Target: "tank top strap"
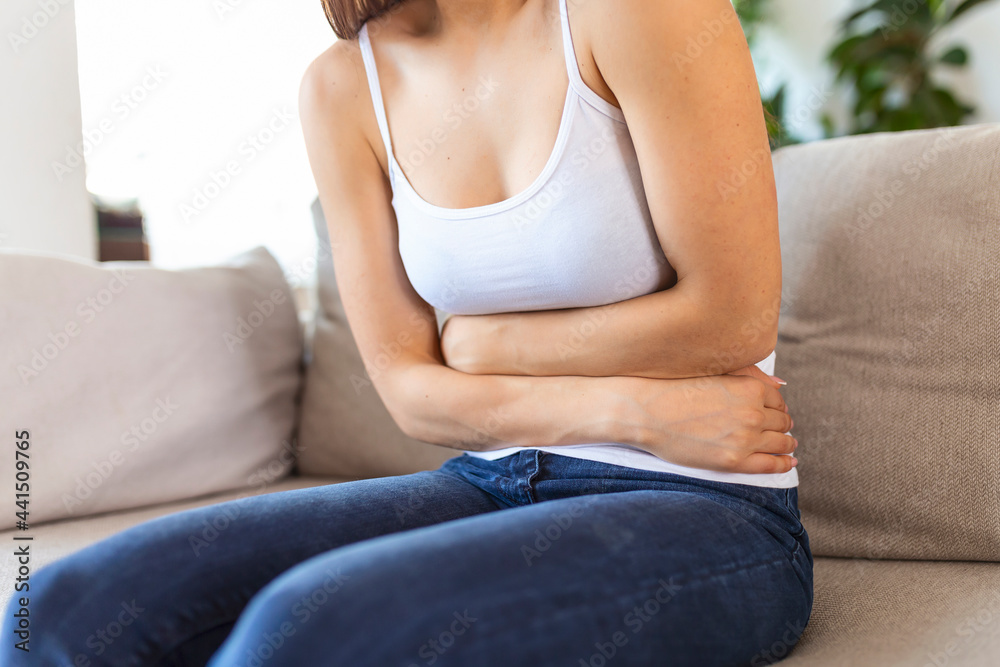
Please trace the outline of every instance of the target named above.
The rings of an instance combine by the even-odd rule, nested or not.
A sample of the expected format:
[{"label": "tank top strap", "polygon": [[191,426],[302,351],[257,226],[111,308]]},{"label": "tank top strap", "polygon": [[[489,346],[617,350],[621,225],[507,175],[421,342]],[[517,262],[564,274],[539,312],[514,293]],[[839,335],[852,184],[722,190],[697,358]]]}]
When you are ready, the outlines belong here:
[{"label": "tank top strap", "polygon": [[570,27],[568,13],[568,0],[558,0],[560,12],[562,31],[562,40],[565,60],[568,73],[571,83],[577,91],[587,88],[583,81],[573,43]]},{"label": "tank top strap", "polygon": [[576,54],[570,29],[568,10],[568,1],[577,2],[581,0],[558,0],[561,19],[564,56],[571,89],[593,107],[618,122],[624,122],[624,114],[620,109],[601,97],[588,86],[583,80]]},{"label": "tank top strap", "polygon": [[365,23],[359,32],[358,37],[369,88],[380,133],[386,150],[388,166],[390,171],[390,179],[392,178],[394,157],[384,104],[381,91],[377,69],[368,33],[368,23]]}]

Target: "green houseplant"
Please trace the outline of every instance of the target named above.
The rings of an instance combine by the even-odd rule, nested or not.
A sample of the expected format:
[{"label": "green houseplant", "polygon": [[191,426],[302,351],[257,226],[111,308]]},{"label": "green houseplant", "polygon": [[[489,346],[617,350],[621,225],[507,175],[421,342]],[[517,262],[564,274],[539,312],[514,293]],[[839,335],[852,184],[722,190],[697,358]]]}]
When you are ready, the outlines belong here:
[{"label": "green houseplant", "polygon": [[972,105],[957,98],[955,94],[934,77],[940,68],[961,68],[967,66],[969,55],[965,48],[957,45],[935,48],[931,42],[938,32],[974,8],[992,0],[876,0],[849,15],[841,22],[839,40],[828,54],[828,60],[836,69],[836,81],[853,91],[853,110],[846,127],[837,129],[828,114],[822,120],[827,136],[918,129],[958,125],[975,110]]}]

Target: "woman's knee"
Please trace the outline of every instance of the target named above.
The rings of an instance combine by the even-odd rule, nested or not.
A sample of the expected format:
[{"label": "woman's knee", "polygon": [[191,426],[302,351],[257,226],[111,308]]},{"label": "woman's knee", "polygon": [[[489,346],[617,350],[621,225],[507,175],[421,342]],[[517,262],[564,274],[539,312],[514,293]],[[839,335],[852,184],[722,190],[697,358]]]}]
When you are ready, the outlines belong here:
[{"label": "woman's knee", "polygon": [[410,657],[415,664],[425,664],[418,658],[419,638],[442,623],[445,631],[455,622],[463,633],[469,627],[467,609],[456,607],[457,616],[442,610],[456,598],[433,582],[438,580],[426,561],[408,562],[404,553],[395,559],[369,558],[373,553],[367,548],[348,547],[301,564],[279,576],[257,593],[244,610],[223,647],[214,655],[210,666],[280,667],[307,664],[311,657],[321,653],[330,664],[407,664]]},{"label": "woman's knee", "polygon": [[294,568],[277,577],[252,597],[220,651],[215,654],[210,665],[233,667],[240,665],[251,667],[307,664],[302,660],[308,658],[313,635],[323,635],[332,647],[339,645],[332,634],[344,632],[346,621],[367,611],[351,607],[359,602],[347,600],[344,590],[348,577],[333,565],[327,566],[318,565],[305,570]]},{"label": "woman's knee", "polygon": [[[77,560],[69,556],[43,566],[19,583],[7,604],[3,635],[8,638],[15,637],[15,641],[5,641],[1,654],[41,657],[59,661],[51,664],[75,664],[76,654],[82,651],[85,646],[74,646],[66,637],[74,636],[73,627],[82,628],[82,624],[90,620],[85,606],[93,576]],[[5,659],[0,664],[25,664]]]}]

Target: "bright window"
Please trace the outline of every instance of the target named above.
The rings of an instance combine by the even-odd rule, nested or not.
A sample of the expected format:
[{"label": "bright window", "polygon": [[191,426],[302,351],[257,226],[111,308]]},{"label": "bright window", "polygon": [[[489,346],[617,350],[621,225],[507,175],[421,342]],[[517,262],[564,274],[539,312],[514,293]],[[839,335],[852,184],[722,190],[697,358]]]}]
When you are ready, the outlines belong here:
[{"label": "bright window", "polygon": [[295,0],[279,4],[248,0],[180,0],[168,3],[145,0],[82,0],[76,4],[80,78],[88,189],[102,196],[137,197],[144,212],[153,261],[162,266],[175,267],[212,263],[257,245],[265,245],[277,257],[294,283],[310,282],[303,268],[316,249],[309,208],[316,191],[308,164],[297,111],[298,84],[307,65],[335,39],[317,0]]}]

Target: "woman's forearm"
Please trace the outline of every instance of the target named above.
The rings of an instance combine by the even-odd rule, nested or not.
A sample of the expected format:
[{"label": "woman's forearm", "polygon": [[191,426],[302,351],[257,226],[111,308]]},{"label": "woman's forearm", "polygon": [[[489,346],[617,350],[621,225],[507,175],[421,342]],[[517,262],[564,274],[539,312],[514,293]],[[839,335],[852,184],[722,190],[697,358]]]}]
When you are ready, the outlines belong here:
[{"label": "woman's forearm", "polygon": [[627,423],[627,404],[634,399],[635,387],[628,386],[631,378],[597,378],[568,376],[530,377],[495,375],[469,375],[439,364],[421,363],[402,371],[392,382],[391,399],[386,401],[398,423],[411,437],[448,447],[478,451],[488,451],[513,446],[551,446],[608,442],[634,442],[639,429]]},{"label": "woman's forearm", "polygon": [[453,316],[446,324],[441,347],[449,366],[468,372],[541,376],[566,374],[592,376],[626,375],[653,378],[682,378],[729,373],[764,359],[774,347],[780,298],[771,306],[752,310],[733,306],[713,308],[675,288],[603,306],[585,308],[474,316]]},{"label": "woman's forearm", "polygon": [[786,472],[796,463],[789,455],[797,444],[789,434],[791,419],[776,387],[753,377],[731,375],[699,379],[652,379],[636,377],[595,378],[571,376],[537,377],[464,374],[439,364],[418,363],[397,374],[386,386],[393,416],[406,433],[420,440],[458,449],[489,451],[512,446],[538,447],[609,442],[629,444],[679,465],[735,472],[760,473]]}]

